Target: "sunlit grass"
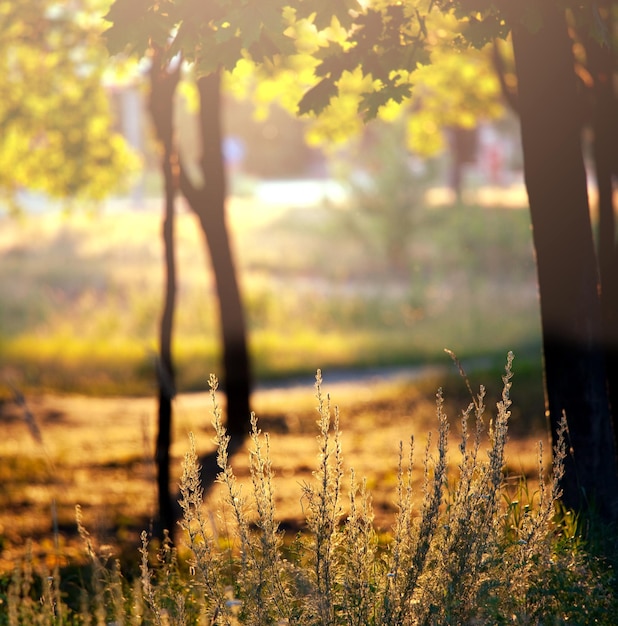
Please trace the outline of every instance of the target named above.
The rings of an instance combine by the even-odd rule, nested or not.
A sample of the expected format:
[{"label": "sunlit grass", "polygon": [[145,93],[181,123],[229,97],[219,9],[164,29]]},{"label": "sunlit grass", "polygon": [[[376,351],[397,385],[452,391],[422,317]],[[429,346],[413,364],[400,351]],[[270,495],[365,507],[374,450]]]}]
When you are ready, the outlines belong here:
[{"label": "sunlit grass", "polygon": [[[385,263],[367,243],[349,234],[341,209],[272,209],[244,200],[231,203],[230,216],[245,305],[255,373],[259,380],[301,373],[309,375],[318,367],[358,367],[443,361],[443,347],[453,348],[461,356],[501,355],[509,348],[540,354],[538,306],[528,218],[526,211],[489,209],[484,207],[428,208],[410,238],[410,265],[407,278],[391,276]],[[3,217],[0,232],[0,371],[17,386],[99,394],[152,392],[163,281],[159,206],[155,205],[144,211],[106,210],[99,215],[32,215],[15,222]],[[174,334],[174,351],[180,389],[203,389],[209,372],[220,371],[217,304],[207,256],[193,216],[181,211],[176,222],[179,284]]]},{"label": "sunlit grass", "polygon": [[[343,335],[335,329],[321,333],[317,328],[287,333],[274,329],[258,329],[251,333],[250,346],[254,361],[254,374],[261,380],[308,374],[321,362],[328,369],[364,368],[382,366],[406,366],[447,362],[431,335],[438,333],[445,346],[455,346],[469,358],[490,355],[494,358],[498,348],[505,349],[507,342],[528,349],[529,329],[522,318],[511,329],[500,328],[499,319],[485,325],[483,337],[477,338],[478,325],[465,322],[450,327],[445,319],[434,319],[418,324],[415,333],[395,328],[376,330],[352,330]],[[152,393],[155,381],[156,343],[113,334],[104,340],[105,334],[86,337],[73,335],[65,330],[53,334],[37,336],[27,334],[5,340],[2,349],[5,376],[20,381],[24,386],[67,392],[76,391],[89,394],[118,394],[139,395]],[[179,388],[186,390],[203,390],[206,371],[218,371],[220,349],[216,336],[189,335],[174,341],[174,352]],[[490,339],[499,335],[499,343]]]},{"label": "sunlit grass", "polygon": [[[74,503],[82,503],[85,523],[103,543],[135,549],[138,531],[149,525],[155,510],[153,450],[156,428],[155,359],[163,277],[158,209],[141,212],[105,212],[98,217],[45,215],[0,224],[0,377],[21,389],[76,392],[109,396],[100,400],[27,394],[43,438],[36,442],[18,406],[7,402],[0,451],[3,460],[0,494],[0,572],[10,569],[26,548],[23,537],[34,536],[34,559],[49,566],[54,554],[75,555]],[[517,365],[506,468],[511,478],[504,491],[516,497],[520,477],[526,477],[531,500],[538,496],[534,439],[547,439],[543,432],[538,307],[527,213],[474,207],[426,209],[417,231],[410,234],[410,265],[407,277],[392,278],[383,259],[374,257],[363,242],[347,235],[341,215],[324,209],[272,211],[247,202],[233,206],[230,216],[245,300],[254,366],[258,380],[312,373],[323,367],[326,381],[337,368],[449,363],[442,349],[449,346],[465,359],[474,357],[495,375],[494,356],[514,347],[523,368]],[[454,439],[460,435],[458,416],[471,398],[460,378],[436,376],[420,382],[336,386],[336,398],[342,408],[341,435],[346,464],[353,467],[373,494],[374,522],[382,546],[392,538],[399,442],[415,432],[418,452],[425,446],[425,431],[435,428],[435,390],[443,385]],[[209,372],[220,372],[217,309],[207,258],[193,217],[182,212],[178,221],[179,288],[174,350],[180,390],[204,390]],[[260,389],[251,400],[264,430],[271,431],[272,464],[279,484],[275,503],[282,526],[295,530],[303,523],[299,515],[300,483],[312,480],[315,463],[315,398],[302,389],[271,392]],[[179,395],[174,402],[173,477],[177,480],[189,430],[198,434],[199,454],[213,451],[204,394]],[[233,459],[236,477],[250,489],[250,460],[244,453]],[[221,502],[220,484],[208,494],[206,506],[215,512]],[[493,408],[500,397],[500,385],[488,385],[486,405]],[[421,498],[423,491],[421,472],[412,486]],[[59,523],[58,548],[54,543],[54,519]],[[457,456],[448,458],[449,471],[456,470]],[[128,400],[112,396],[124,394],[145,396]],[[473,387],[481,374],[473,372]]]},{"label": "sunlit grass", "polygon": [[[5,408],[3,437],[0,441],[0,457],[4,459],[0,495],[0,538],[5,549],[3,567],[24,547],[24,537],[32,536],[37,544],[53,532],[53,505],[63,534],[72,532],[75,502],[81,503],[87,523],[103,540],[124,544],[135,540],[139,524],[147,525],[155,510],[154,466],[152,454],[156,429],[156,402],[154,398],[105,398],[96,400],[72,395],[51,398],[35,397],[27,401],[41,433],[41,441],[35,441],[19,406]],[[417,445],[421,450],[426,431],[435,428],[435,390],[442,384],[453,391],[446,396],[448,413],[456,423],[461,404],[468,403],[466,388],[455,374],[447,380],[436,376],[417,384],[397,382],[365,385],[329,384],[342,410],[342,435],[347,461],[376,488],[374,495],[377,525],[385,532],[389,530],[394,511],[390,489],[397,477],[393,459],[397,457],[399,441],[408,439],[411,432],[418,434]],[[314,463],[315,401],[308,386],[286,390],[258,391],[252,401],[264,429],[270,431],[273,443],[273,466],[279,478],[277,507],[284,523],[294,528],[298,522],[299,482],[310,479]],[[212,450],[207,393],[178,396],[174,403],[174,442],[172,448],[174,485],[180,475],[180,461],[185,451],[188,431],[199,434],[200,455]],[[540,428],[527,418],[526,445],[514,439],[509,457],[513,473],[534,479],[535,453],[528,437]],[[235,470],[242,481],[248,477],[247,457],[240,455],[235,461]],[[487,402],[494,404],[499,396],[499,380],[489,385]],[[208,496],[209,506],[216,508],[220,494],[217,486]],[[514,414],[514,426],[523,416]]]},{"label": "sunlit grass", "polygon": [[[127,545],[136,540],[136,532],[148,525],[156,509],[153,454],[156,429],[156,400],[153,395],[143,398],[86,398],[74,395],[28,398],[28,407],[34,417],[41,436],[37,442],[18,405],[4,406],[3,436],[0,440],[0,458],[4,459],[0,484],[0,542],[4,550],[1,573],[24,548],[25,537],[32,537],[38,547],[53,531],[54,506],[64,543],[72,550],[77,546],[71,538],[75,502],[81,503],[88,526],[99,534],[100,540]],[[436,375],[417,383],[401,382],[357,384],[347,383],[329,384],[341,407],[341,427],[346,459],[373,487],[377,525],[385,532],[389,531],[394,511],[390,488],[394,485],[399,441],[406,441],[412,432],[418,435],[417,446],[421,450],[426,432],[435,428],[435,390],[442,384],[447,390],[446,409],[456,425],[461,406],[469,402],[468,390],[455,372],[447,378]],[[315,402],[309,385],[289,389],[261,390],[253,395],[253,407],[273,441],[273,464],[279,483],[277,505],[282,521],[292,529],[298,525],[299,482],[310,479],[314,464]],[[188,431],[199,436],[201,455],[212,450],[207,393],[179,395],[174,402],[174,432],[172,450],[172,474],[175,485],[181,473],[180,462],[185,451]],[[535,439],[544,439],[541,416],[535,415],[529,404],[541,406],[540,398],[529,398],[516,387],[512,421],[513,431],[525,436],[524,441],[515,436],[509,445],[509,473],[535,480]],[[495,405],[501,389],[493,367],[488,379],[487,405]],[[241,454],[233,463],[240,479],[248,478],[247,457]],[[208,496],[209,506],[216,508],[219,496],[218,486]],[[330,371],[325,369],[325,381],[331,380]],[[520,377],[524,390],[531,384]],[[474,375],[472,385],[480,379]]]}]

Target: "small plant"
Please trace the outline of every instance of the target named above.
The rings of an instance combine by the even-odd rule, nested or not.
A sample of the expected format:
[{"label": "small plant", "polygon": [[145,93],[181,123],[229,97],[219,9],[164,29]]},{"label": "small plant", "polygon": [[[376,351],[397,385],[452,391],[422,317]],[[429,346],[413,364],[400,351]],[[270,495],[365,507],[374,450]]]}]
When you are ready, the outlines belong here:
[{"label": "small plant", "polygon": [[9,612],[0,624],[141,624],[172,625],[197,624],[390,626],[452,624],[618,624],[618,604],[612,593],[611,569],[587,553],[572,516],[558,505],[565,454],[564,425],[553,456],[552,475],[548,481],[540,447],[538,492],[530,494],[522,483],[519,498],[508,497],[503,474],[505,445],[507,440],[513,356],[509,354],[503,379],[503,391],[494,417],[486,419],[483,387],[462,414],[457,477],[449,476],[449,426],[441,389],[437,394],[437,441],[425,448],[423,493],[414,493],[414,438],[400,448],[396,494],[397,510],[390,540],[382,540],[374,527],[370,493],[352,470],[347,474],[343,465],[338,411],[323,392],[320,371],[316,378],[319,458],[313,481],[301,486],[306,528],[292,542],[286,540],[277,523],[269,436],[260,432],[257,419],[252,415],[249,460],[251,492],[247,497],[229,462],[227,436],[216,396],[217,380],[210,377],[214,428],[224,500],[218,525],[205,509],[194,438],[185,457],[181,486],[182,526],[189,554],[181,559],[169,540],[153,555],[146,532],[142,536],[140,578],[132,585],[121,576],[119,564],[106,565],[95,553],[78,514],[78,526],[92,561],[92,581],[79,609],[69,610],[64,604],[56,572],[37,588],[30,565],[16,572],[5,596]]}]

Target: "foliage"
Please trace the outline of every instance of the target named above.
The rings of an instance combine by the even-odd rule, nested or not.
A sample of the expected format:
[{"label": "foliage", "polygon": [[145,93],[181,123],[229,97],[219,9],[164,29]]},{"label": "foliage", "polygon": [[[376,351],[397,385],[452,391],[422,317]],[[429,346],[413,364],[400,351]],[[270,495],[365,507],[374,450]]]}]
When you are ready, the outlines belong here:
[{"label": "foliage", "polygon": [[[572,524],[555,514],[566,449],[564,426],[554,455],[552,479],[546,485],[542,457],[539,453],[540,491],[526,503],[509,498],[503,482],[504,448],[509,420],[512,354],[508,357],[497,414],[486,424],[483,387],[462,415],[459,471],[455,479],[447,474],[448,426],[441,390],[437,395],[438,434],[435,449],[428,442],[424,459],[424,485],[418,508],[412,488],[414,438],[407,451],[400,445],[396,494],[398,514],[390,537],[379,536],[373,526],[372,500],[364,482],[359,483],[352,470],[346,486],[337,409],[332,412],[329,397],[322,392],[320,372],[316,379],[319,460],[313,481],[302,486],[306,521],[305,532],[289,543],[276,522],[274,474],[269,459],[269,436],[261,433],[253,417],[249,460],[251,503],[228,461],[228,443],[215,393],[217,379],[211,378],[214,424],[218,449],[219,480],[224,496],[218,525],[204,507],[194,440],[185,458],[181,487],[184,531],[188,555],[165,540],[157,554],[150,551],[147,533],[142,534],[140,578],[134,585],[124,579],[118,563],[107,564],[94,551],[92,541],[78,517],[78,524],[92,562],[92,580],[78,608],[69,609],[63,600],[57,571],[44,577],[39,588],[28,559],[22,569],[17,569],[6,590],[8,625],[43,623],[112,623],[193,624],[355,624],[359,625],[545,623],[615,624],[618,608],[611,590],[611,569],[588,553]],[[485,436],[488,442],[487,459],[483,458]]]},{"label": "foliage", "polygon": [[[259,2],[232,2],[221,0],[205,3],[193,0],[154,2],[147,0],[116,0],[105,18],[113,24],[106,33],[107,46],[112,54],[124,52],[144,56],[152,44],[169,49],[171,54],[182,52],[186,59],[195,63],[200,74],[208,74],[220,68],[232,69],[245,54],[259,62],[273,60],[277,54],[293,52],[291,40],[283,34],[289,24],[288,14],[283,11],[286,4],[278,0],[263,0]],[[172,45],[168,46],[170,36],[173,32]]]},{"label": "foliage", "polygon": [[440,130],[451,125],[472,126],[479,117],[492,118],[502,113],[499,86],[486,51],[462,50],[457,22],[450,12],[443,14],[434,9],[435,2],[418,1],[358,3],[354,0],[320,3],[304,0],[246,0],[240,3],[220,0],[200,9],[194,1],[136,3],[131,0],[115,0],[106,18],[113,24],[105,33],[109,53],[145,55],[151,43],[166,48],[170,57],[180,51],[198,77],[221,68],[228,70],[228,86],[237,96],[250,94],[255,101],[260,116],[274,99],[287,109],[316,118],[308,134],[308,142],[326,147],[346,140],[362,131],[363,120],[379,116],[388,121],[409,112],[408,145],[415,150],[432,155],[444,145]]},{"label": "foliage", "polygon": [[[382,108],[408,100],[423,82],[421,69],[434,65],[437,53],[446,51],[455,58],[464,58],[463,53],[475,55],[474,51],[481,51],[493,41],[506,39],[514,26],[520,24],[532,31],[538,30],[543,18],[539,3],[534,1],[510,3],[485,0],[375,0],[366,4],[364,10],[353,14],[353,24],[347,31],[344,41],[329,41],[317,56],[321,60],[314,71],[319,80],[305,95],[300,105],[301,111],[312,111],[319,114],[333,98],[341,96],[346,90],[344,75],[359,71],[362,77],[368,79],[358,101],[358,112],[369,120],[376,117]],[[607,42],[608,36],[596,2],[592,7],[575,0],[557,0],[557,4],[569,9],[579,27],[590,32],[599,40]],[[474,102],[474,93],[462,86],[465,81],[465,70],[452,85],[456,91],[462,90]],[[492,106],[487,100],[485,106]]]},{"label": "foliage", "polygon": [[0,170],[0,189],[14,208],[18,203],[16,196],[20,190],[27,189],[42,192],[53,198],[69,198],[73,200],[100,200],[112,190],[126,185],[137,162],[120,135],[113,130],[108,98],[103,86],[105,69],[109,64],[100,38],[101,26],[97,17],[105,0],[79,0],[65,7],[51,0],[32,0],[25,2],[3,0],[0,4],[0,29],[3,34],[0,44]]}]

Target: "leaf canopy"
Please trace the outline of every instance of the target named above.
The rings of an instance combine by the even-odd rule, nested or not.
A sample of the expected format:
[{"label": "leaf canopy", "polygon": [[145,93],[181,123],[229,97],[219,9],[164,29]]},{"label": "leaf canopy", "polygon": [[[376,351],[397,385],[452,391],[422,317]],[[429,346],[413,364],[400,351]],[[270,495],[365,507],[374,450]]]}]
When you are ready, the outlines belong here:
[{"label": "leaf canopy", "polygon": [[[246,68],[250,66],[255,74],[253,89],[290,102],[295,97],[296,112],[316,118],[316,128],[329,128],[340,138],[342,128],[359,128],[358,122],[380,116],[382,111],[400,110],[408,102],[417,115],[434,118],[423,125],[427,128],[438,128],[447,123],[469,125],[469,116],[492,117],[500,111],[498,82],[489,78],[489,61],[483,49],[494,39],[507,37],[514,19],[526,21],[533,27],[536,18],[535,3],[527,0],[515,5],[504,0],[304,0],[115,0],[108,17],[113,24],[107,34],[110,51],[128,50],[143,55],[148,44],[167,41],[169,56],[181,52],[199,75],[223,69],[244,77],[240,80],[247,86]],[[421,113],[421,103],[435,102],[439,94],[446,95],[446,104]],[[486,101],[474,96],[478,86],[466,76],[479,76]],[[272,84],[279,79],[287,86],[287,95]],[[357,116],[358,120],[343,120],[342,115]],[[455,59],[449,66],[443,60],[450,55]],[[431,79],[434,74],[443,76],[441,83]],[[289,75],[297,77],[297,86],[292,85]],[[454,111],[456,105],[463,111],[458,117]],[[312,139],[317,140],[321,131],[315,130]],[[261,89],[261,82],[271,86]]]},{"label": "leaf canopy", "polygon": [[[325,114],[333,97],[341,95],[340,82],[344,73],[352,73],[359,69],[363,75],[371,77],[370,90],[359,99],[359,113],[370,118],[391,101],[397,103],[413,94],[416,70],[430,63],[434,49],[447,45],[457,55],[471,48],[481,50],[493,40],[506,38],[514,24],[519,23],[532,30],[539,27],[541,16],[537,0],[362,0],[195,0],[115,0],[107,18],[113,25],[107,33],[108,47],[112,53],[129,50],[138,54],[144,54],[150,42],[162,45],[170,42],[170,55],[181,51],[186,59],[195,63],[197,74],[206,74],[221,68],[232,71],[239,62],[247,59],[275,71],[286,67],[286,58],[300,54],[316,62],[314,81],[300,101],[300,113]],[[571,10],[578,20],[598,29],[599,20],[596,4],[579,0],[552,0]],[[445,28],[451,36],[444,37]]]}]

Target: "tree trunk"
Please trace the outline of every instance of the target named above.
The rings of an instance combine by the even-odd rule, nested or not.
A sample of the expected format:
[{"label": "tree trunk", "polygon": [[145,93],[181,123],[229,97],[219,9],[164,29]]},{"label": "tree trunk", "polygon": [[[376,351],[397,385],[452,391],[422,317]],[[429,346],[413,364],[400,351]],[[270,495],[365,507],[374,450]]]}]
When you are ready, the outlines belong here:
[{"label": "tree trunk", "polygon": [[230,241],[225,218],[226,178],[222,150],[220,74],[216,73],[197,80],[200,97],[200,124],[202,143],[202,155],[200,163],[204,183],[199,188],[192,184],[181,166],[180,173],[180,186],[191,208],[197,216],[207,242],[216,283],[223,348],[223,377],[222,386],[227,396],[227,429],[232,438],[232,445],[240,444],[250,430],[250,408],[251,376],[245,319]]},{"label": "tree trunk", "polygon": [[173,98],[179,75],[179,68],[168,74],[159,64],[159,57],[155,54],[151,71],[151,86],[150,109],[157,135],[163,149],[161,165],[165,189],[165,202],[162,234],[164,246],[165,272],[164,305],[160,325],[160,351],[157,366],[157,378],[159,390],[158,426],[155,457],[157,471],[158,517],[155,533],[162,539],[164,528],[173,533],[176,517],[170,491],[170,460],[172,409],[172,401],[175,394],[175,376],[171,351],[171,342],[176,294],[176,274],[174,244],[174,210],[175,198],[178,187],[178,160],[173,137]]},{"label": "tree trunk", "polygon": [[[598,193],[598,253],[601,282],[601,300],[604,330],[604,341],[610,398],[613,415],[614,435],[618,435],[618,249],[616,239],[616,228],[615,211],[613,195],[614,185],[613,177],[618,175],[618,103],[615,92],[613,80],[614,68],[611,41],[602,44],[590,35],[585,38],[588,68],[594,80],[593,93],[592,126],[593,136],[593,153]],[[603,8],[609,17],[611,10],[610,2],[602,2]],[[607,22],[608,32],[611,32],[611,24],[608,17]],[[615,441],[618,448],[618,436]]]},{"label": "tree trunk", "polygon": [[525,177],[531,213],[539,285],[545,373],[546,408],[554,443],[559,422],[564,412],[568,420],[570,450],[562,483],[564,504],[570,508],[585,510],[591,507],[607,519],[616,519],[618,511],[618,475],[603,356],[598,274],[589,211],[586,177],[581,148],[581,126],[571,44],[564,15],[550,3],[539,4],[544,21],[537,31],[531,32],[521,25],[513,28],[513,41],[518,82],[518,93]]},{"label": "tree trunk", "polygon": [[160,359],[158,365],[159,407],[158,416],[158,431],[156,447],[157,480],[160,530],[166,529],[173,533],[176,518],[170,492],[170,457],[172,414],[172,401],[175,395],[175,376],[171,351],[171,340],[175,305],[176,283],[174,244],[174,206],[175,186],[170,189],[169,184],[172,180],[172,162],[168,162],[165,167],[166,173],[166,194],[165,215],[162,228],[165,254],[165,265],[166,271],[164,305],[160,328]]}]

